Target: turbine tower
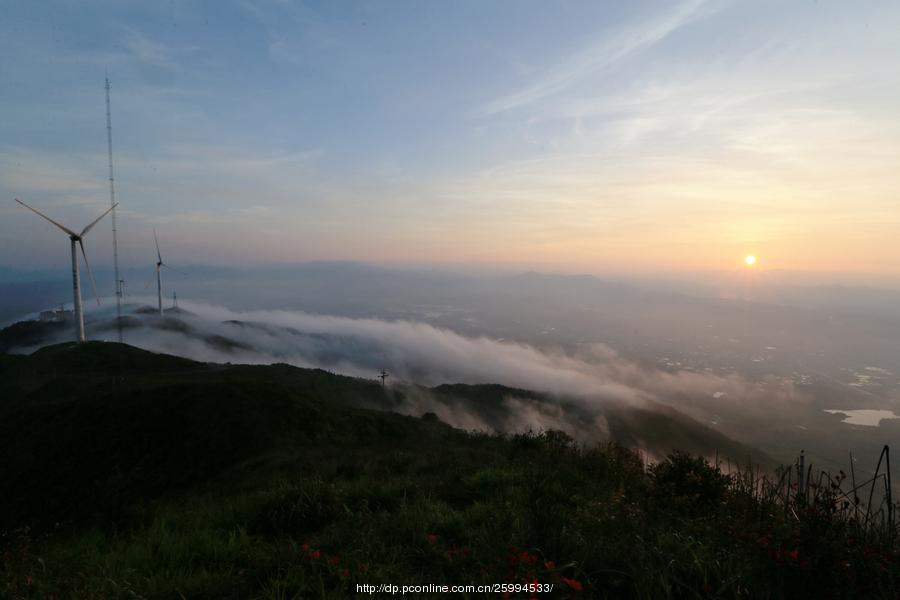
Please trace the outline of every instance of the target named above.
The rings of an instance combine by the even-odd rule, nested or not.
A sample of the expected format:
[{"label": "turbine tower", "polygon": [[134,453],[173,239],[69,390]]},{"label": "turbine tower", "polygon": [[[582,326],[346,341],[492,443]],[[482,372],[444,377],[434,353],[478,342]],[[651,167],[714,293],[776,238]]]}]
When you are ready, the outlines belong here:
[{"label": "turbine tower", "polygon": [[174,268],[162,261],[158,240],[155,228],[153,229],[158,259],[156,265],[156,274],[158,293],[158,307],[159,315],[163,316],[162,294],[161,289],[161,268],[164,267],[175,270]]},{"label": "turbine tower", "polygon": [[17,202],[48,221],[60,229],[68,235],[71,243],[71,254],[73,285],[74,307],[77,341],[85,342],[85,335],[78,260],[77,255],[76,243],[80,246],[82,255],[90,278],[97,304],[100,305],[100,300],[97,294],[94,278],[84,249],[83,238],[99,221],[115,208],[115,203],[96,219],[88,225],[78,234],[50,218],[16,198]]}]

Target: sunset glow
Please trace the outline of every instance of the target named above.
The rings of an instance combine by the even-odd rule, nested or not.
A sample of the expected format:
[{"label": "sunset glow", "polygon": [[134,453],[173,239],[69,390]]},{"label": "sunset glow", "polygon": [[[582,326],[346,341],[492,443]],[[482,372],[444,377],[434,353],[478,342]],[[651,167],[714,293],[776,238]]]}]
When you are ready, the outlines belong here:
[{"label": "sunset glow", "polygon": [[1,569],[7,597],[43,590],[57,598],[127,591],[132,597],[284,597],[356,600],[362,594],[596,598],[813,597],[900,599],[900,477],[897,472],[900,390],[900,0],[580,0],[332,1],[326,0],[6,1],[0,19],[0,478]]},{"label": "sunset glow", "polygon": [[[900,72],[887,57],[900,55],[900,3],[730,3],[709,1],[516,4],[514,20],[503,3],[462,3],[446,10],[437,22],[426,4],[381,5],[258,1],[222,4],[213,22],[199,4],[120,3],[104,18],[67,4],[17,3],[0,25],[0,57],[7,91],[0,100],[0,235],[4,264],[41,269],[59,265],[49,232],[37,232],[12,198],[35,202],[67,222],[78,222],[107,203],[103,71],[111,78],[123,263],[140,262],[154,227],[165,230],[173,251],[205,264],[257,264],[329,260],[521,268],[594,273],[726,272],[748,245],[763,246],[783,270],[900,279],[900,244],[896,243],[900,144]],[[104,227],[95,233],[98,246],[112,244]]]}]

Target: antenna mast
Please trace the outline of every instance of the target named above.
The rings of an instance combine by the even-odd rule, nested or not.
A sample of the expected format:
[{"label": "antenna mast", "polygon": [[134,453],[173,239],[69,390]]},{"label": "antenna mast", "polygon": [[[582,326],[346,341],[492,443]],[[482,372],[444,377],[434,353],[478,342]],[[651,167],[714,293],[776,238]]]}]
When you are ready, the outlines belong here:
[{"label": "antenna mast", "polygon": [[117,242],[117,223],[116,219],[113,163],[112,144],[111,112],[110,107],[110,83],[107,75],[105,79],[106,101],[106,113],[107,129],[110,203],[113,208],[111,213],[114,267],[117,325],[118,337],[119,343],[123,342],[123,336],[121,318],[122,288],[122,281],[120,281]]}]

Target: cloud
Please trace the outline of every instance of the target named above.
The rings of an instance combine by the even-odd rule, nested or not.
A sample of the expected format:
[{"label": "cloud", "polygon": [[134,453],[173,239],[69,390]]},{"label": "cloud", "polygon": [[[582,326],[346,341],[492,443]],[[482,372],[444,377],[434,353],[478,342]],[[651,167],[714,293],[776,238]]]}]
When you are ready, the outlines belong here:
[{"label": "cloud", "polygon": [[529,105],[560,91],[587,75],[611,67],[638,52],[652,47],[699,16],[706,0],[689,0],[679,4],[674,8],[652,19],[622,30],[598,44],[592,45],[572,56],[548,71],[542,78],[526,87],[488,103],[481,111],[481,116],[487,116]]},{"label": "cloud", "polygon": [[169,49],[163,44],[152,40],[136,29],[129,27],[123,27],[125,32],[124,45],[135,58],[140,62],[158,66],[171,66],[169,55]]},{"label": "cloud", "polygon": [[91,159],[74,159],[70,156],[59,153],[48,153],[16,146],[0,146],[0,189],[10,190],[14,195],[51,193],[64,198],[81,197],[102,192],[107,184],[103,178],[91,173]]},{"label": "cloud", "polygon": [[[786,418],[808,408],[809,399],[786,381],[773,378],[754,383],[736,375],[726,376],[690,371],[667,371],[626,360],[605,345],[592,344],[575,353],[480,337],[468,337],[420,322],[351,318],[291,311],[235,311],[219,306],[180,300],[180,306],[192,313],[161,321],[154,317],[142,317],[142,326],[126,330],[126,341],[139,347],[203,361],[260,364],[279,362],[373,379],[381,369],[386,369],[394,386],[406,382],[430,387],[446,383],[493,384],[541,392],[556,400],[550,403],[512,392],[504,400],[505,416],[488,418],[476,406],[451,406],[426,394],[408,394],[399,410],[413,415],[433,411],[446,422],[465,428],[517,431],[557,427],[585,439],[605,430],[604,411],[612,407],[651,408],[665,405],[703,423],[716,423],[719,430],[740,438],[750,423],[770,422],[773,414]],[[101,327],[97,317],[110,315],[93,308],[88,330],[93,339],[114,335],[109,325]],[[156,298],[133,299],[155,305]]]},{"label": "cloud", "polygon": [[302,3],[242,0],[237,4],[258,21],[263,26],[268,42],[268,51],[270,59],[274,62],[314,68],[318,67],[318,58],[324,53],[332,54],[346,47],[348,40],[317,16],[315,11]]}]

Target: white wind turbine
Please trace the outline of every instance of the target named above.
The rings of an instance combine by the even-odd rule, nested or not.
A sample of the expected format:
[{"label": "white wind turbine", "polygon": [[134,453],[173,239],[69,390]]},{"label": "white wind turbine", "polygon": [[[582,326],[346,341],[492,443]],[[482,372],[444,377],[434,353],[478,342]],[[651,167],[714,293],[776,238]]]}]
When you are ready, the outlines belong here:
[{"label": "white wind turbine", "polygon": [[161,268],[165,267],[173,270],[177,270],[162,261],[158,240],[155,228],[153,230],[154,234],[154,238],[156,245],[158,260],[156,264],[156,274],[158,293],[158,307],[159,315],[163,316],[162,294],[161,289]]},{"label": "white wind turbine", "polygon": [[114,204],[88,225],[78,234],[50,218],[16,198],[15,201],[50,222],[69,235],[71,243],[71,254],[75,321],[77,338],[79,342],[85,342],[85,334],[78,261],[77,257],[76,242],[80,247],[98,305],[100,305],[100,300],[96,290],[96,286],[84,248],[83,238],[97,223],[118,205]]}]

